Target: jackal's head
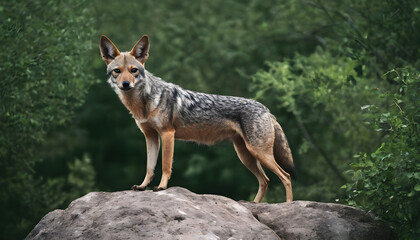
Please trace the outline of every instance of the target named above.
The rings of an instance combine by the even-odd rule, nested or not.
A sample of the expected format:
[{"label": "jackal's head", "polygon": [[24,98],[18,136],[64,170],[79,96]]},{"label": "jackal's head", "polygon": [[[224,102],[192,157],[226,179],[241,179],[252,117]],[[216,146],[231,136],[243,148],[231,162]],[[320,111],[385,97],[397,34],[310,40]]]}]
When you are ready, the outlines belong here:
[{"label": "jackal's head", "polygon": [[107,72],[110,77],[110,81],[111,85],[116,85],[119,89],[127,91],[134,87],[137,82],[142,81],[145,77],[144,69],[144,65],[148,57],[149,47],[149,43],[148,36],[144,35],[134,46],[130,52],[120,52],[114,44],[106,36],[102,35],[100,43],[100,49],[103,59],[107,65]]}]

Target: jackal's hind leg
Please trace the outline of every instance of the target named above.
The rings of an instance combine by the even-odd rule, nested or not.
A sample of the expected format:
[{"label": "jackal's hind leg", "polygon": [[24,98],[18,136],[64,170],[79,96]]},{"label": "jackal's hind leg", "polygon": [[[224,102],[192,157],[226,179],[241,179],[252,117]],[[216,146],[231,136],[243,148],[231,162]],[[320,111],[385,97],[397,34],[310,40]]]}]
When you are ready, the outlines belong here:
[{"label": "jackal's hind leg", "polygon": [[261,163],[262,164],[278,176],[282,182],[285,188],[286,192],[286,201],[289,202],[293,200],[293,195],[292,190],[291,179],[290,174],[289,174],[280,167],[275,160],[273,153],[273,149],[272,146],[256,147],[247,145],[247,148],[254,157],[258,159]]},{"label": "jackal's hind leg", "polygon": [[239,158],[244,165],[255,175],[259,183],[259,188],[257,194],[254,199],[254,202],[261,202],[264,196],[268,186],[269,180],[265,173],[264,172],[260,164],[251,154],[246,147],[243,139],[239,136],[237,136],[234,140],[234,146]]},{"label": "jackal's hind leg", "polygon": [[134,185],[132,186],[132,190],[141,191],[145,190],[152,180],[153,179],[155,167],[156,165],[159,152],[160,143],[159,141],[159,137],[158,133],[154,130],[145,126],[140,126],[141,129],[144,134],[146,139],[147,153],[147,168],[146,175],[141,185]]}]

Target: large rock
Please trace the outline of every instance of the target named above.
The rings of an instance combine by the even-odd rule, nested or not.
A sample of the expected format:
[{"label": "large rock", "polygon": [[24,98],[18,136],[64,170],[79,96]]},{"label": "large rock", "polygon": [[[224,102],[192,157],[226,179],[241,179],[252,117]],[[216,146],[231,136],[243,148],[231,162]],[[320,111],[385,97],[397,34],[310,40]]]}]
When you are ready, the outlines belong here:
[{"label": "large rock", "polygon": [[238,203],[225,197],[212,195],[199,195],[178,187],[172,187],[167,190],[159,192],[146,191],[142,192],[128,191],[110,193],[102,192],[92,192],[72,202],[66,210],[56,210],[47,214],[30,233],[26,239],[233,239],[390,239],[389,231],[376,222],[373,217],[358,209],[336,204],[328,204],[299,201],[290,203],[270,204],[260,204],[244,202]]},{"label": "large rock", "polygon": [[273,204],[241,202],[241,204],[251,210],[254,215],[259,221],[272,229],[280,236],[285,239],[337,239],[344,240],[348,239],[367,240],[375,240],[373,239],[383,240],[392,239],[390,231],[382,224],[374,220],[373,216],[359,209],[339,204],[311,202],[309,201],[293,201],[295,202]]},{"label": "large rock", "polygon": [[27,237],[27,239],[152,239],[258,239],[279,239],[275,232],[254,218],[251,212],[246,208],[233,200],[220,196],[195,194],[183,188],[174,187],[167,190],[158,192],[146,191],[142,192],[128,191],[110,193],[102,192],[92,192],[72,202],[66,210],[56,210],[46,215]]}]

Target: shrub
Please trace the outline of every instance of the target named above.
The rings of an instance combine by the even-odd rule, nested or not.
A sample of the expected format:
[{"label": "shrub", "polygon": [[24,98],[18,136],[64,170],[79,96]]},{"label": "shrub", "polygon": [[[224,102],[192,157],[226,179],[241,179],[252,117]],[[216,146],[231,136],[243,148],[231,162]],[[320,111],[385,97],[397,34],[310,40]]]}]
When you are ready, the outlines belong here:
[{"label": "shrub", "polygon": [[57,194],[48,182],[34,176],[34,166],[36,162],[41,160],[39,156],[41,145],[47,134],[53,130],[68,124],[74,114],[74,110],[82,104],[88,88],[93,81],[93,76],[85,71],[88,60],[85,53],[91,49],[92,21],[86,7],[86,3],[82,0],[60,1],[35,0],[33,1],[5,1],[0,3],[0,44],[3,48],[0,52],[0,70],[2,77],[0,84],[0,189],[0,238],[23,238],[28,231],[51,206],[47,205],[49,199]]},{"label": "shrub", "polygon": [[392,105],[389,109],[371,105],[365,109],[370,118],[369,124],[377,131],[383,133],[383,139],[381,145],[376,151],[369,153],[362,153],[356,156],[356,160],[351,164],[351,168],[348,172],[352,177],[352,181],[344,186],[348,194],[347,202],[351,205],[360,207],[373,213],[388,224],[397,234],[402,239],[413,239],[420,234],[420,192],[420,138],[419,134],[420,114],[420,100],[418,94],[420,90],[420,76],[418,72],[407,69],[398,69],[385,74],[385,78],[391,78],[401,86],[396,93],[389,91],[383,92],[381,97],[389,99]]}]

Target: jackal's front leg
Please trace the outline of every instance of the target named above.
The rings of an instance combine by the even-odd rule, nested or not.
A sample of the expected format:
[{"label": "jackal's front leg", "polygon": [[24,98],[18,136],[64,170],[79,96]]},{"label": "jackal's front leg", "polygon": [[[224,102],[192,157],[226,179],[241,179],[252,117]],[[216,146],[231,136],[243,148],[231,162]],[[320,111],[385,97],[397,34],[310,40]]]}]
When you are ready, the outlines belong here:
[{"label": "jackal's front leg", "polygon": [[175,130],[168,130],[161,133],[162,145],[162,177],[159,186],[155,187],[153,191],[158,191],[166,189],[167,187],[168,182],[171,176],[174,147],[174,142]]},{"label": "jackal's front leg", "polygon": [[153,129],[145,126],[140,126],[141,129],[144,134],[146,139],[147,153],[147,169],[145,178],[141,185],[135,185],[131,188],[134,190],[142,191],[146,189],[146,188],[150,183],[151,182],[154,175],[154,172],[158,157],[160,144],[159,140],[159,136],[157,132]]}]

